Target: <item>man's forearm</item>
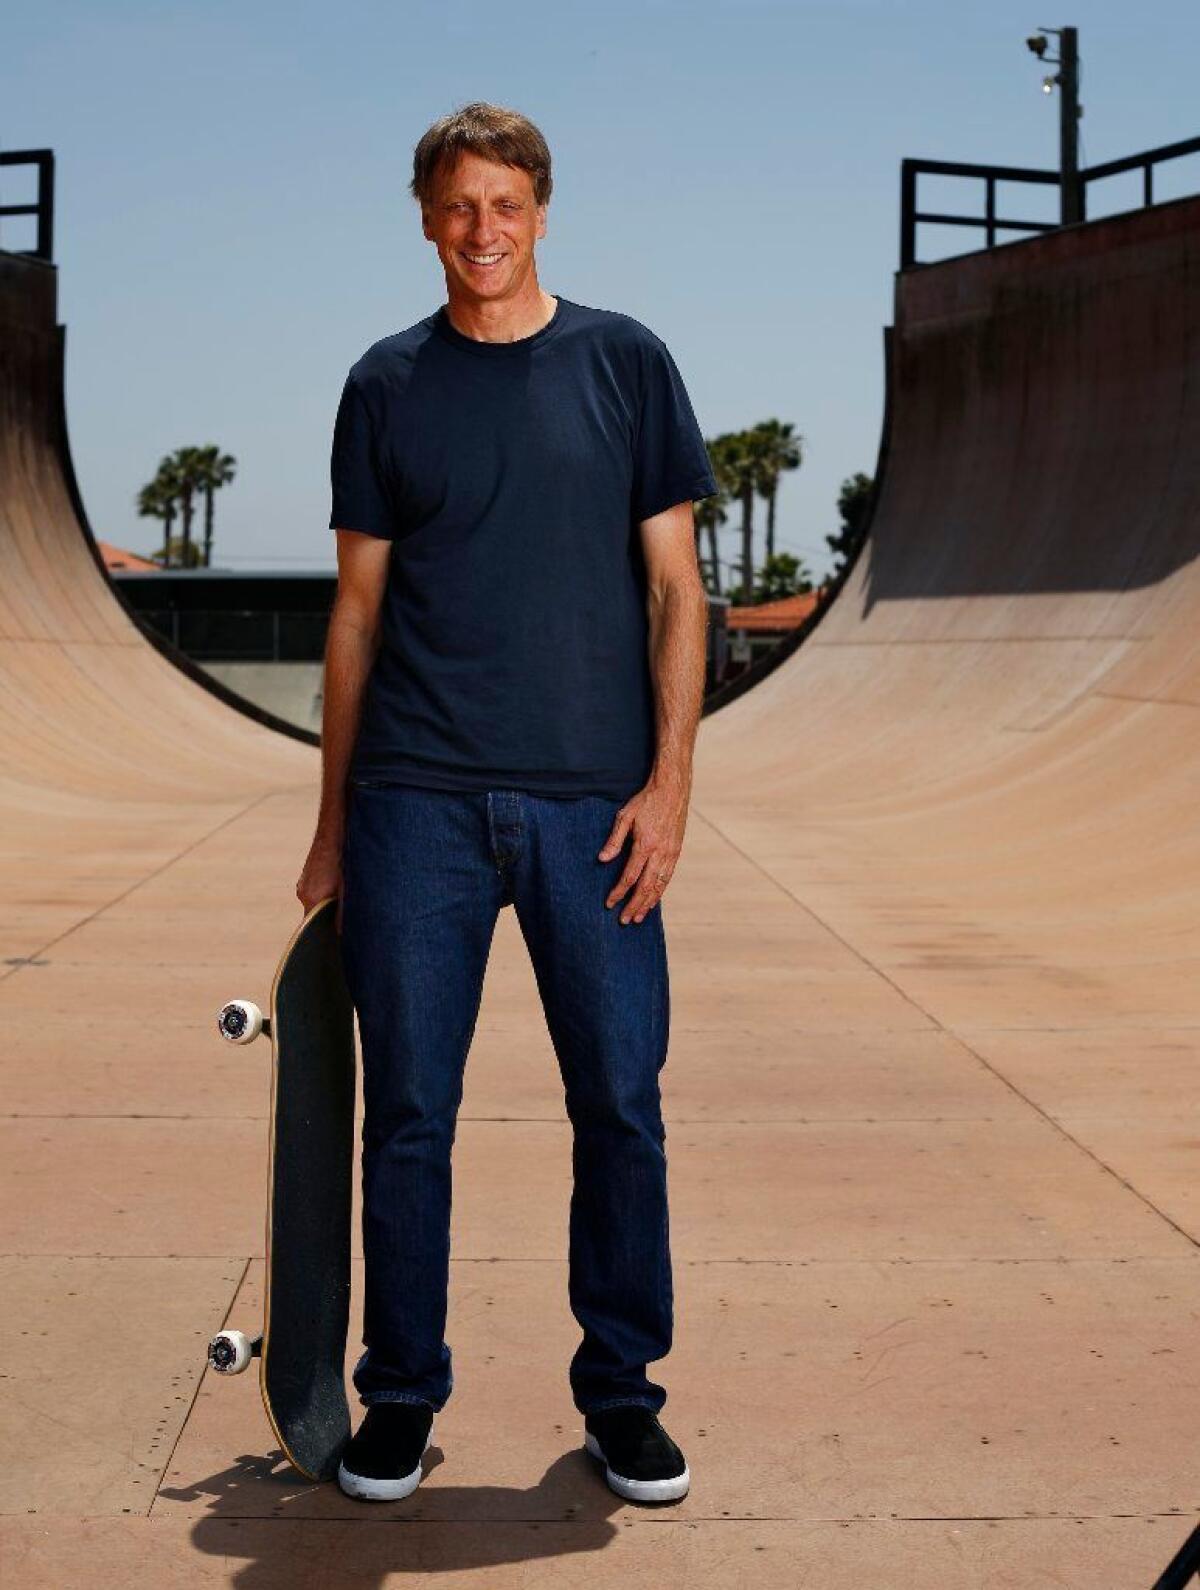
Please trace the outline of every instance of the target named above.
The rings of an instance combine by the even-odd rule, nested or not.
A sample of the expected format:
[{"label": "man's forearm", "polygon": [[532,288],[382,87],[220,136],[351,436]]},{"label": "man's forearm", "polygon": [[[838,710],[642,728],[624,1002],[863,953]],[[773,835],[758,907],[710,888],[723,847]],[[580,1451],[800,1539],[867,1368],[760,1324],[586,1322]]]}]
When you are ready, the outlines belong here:
[{"label": "man's forearm", "polygon": [[702,588],[671,583],[660,592],[651,591],[648,604],[650,667],[656,707],[656,751],[651,780],[670,778],[690,785],[694,746],[704,698],[708,612],[708,599]]},{"label": "man's forearm", "polygon": [[324,693],[322,727],[322,790],[317,825],[318,835],[339,843],[344,835],[347,776],[360,721],[366,686],[378,647],[379,632],[340,612],[335,602],[328,630],[324,670]]}]

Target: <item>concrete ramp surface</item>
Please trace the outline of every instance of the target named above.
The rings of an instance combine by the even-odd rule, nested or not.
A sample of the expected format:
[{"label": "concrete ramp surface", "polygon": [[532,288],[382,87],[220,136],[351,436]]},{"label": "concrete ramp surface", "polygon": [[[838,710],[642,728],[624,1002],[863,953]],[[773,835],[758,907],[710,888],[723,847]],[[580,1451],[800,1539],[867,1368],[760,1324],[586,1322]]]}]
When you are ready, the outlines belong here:
[{"label": "concrete ramp surface", "polygon": [[[991,1590],[1067,1585],[1149,1586],[1196,1524],[1200,959],[1197,539],[1200,535],[1200,201],[1189,199],[914,270],[898,277],[881,487],[870,536],[837,600],[803,643],[701,724],[686,848],[663,905],[671,965],[672,1051],[662,1077],[671,1180],[676,1346],[654,1370],[671,1392],[662,1416],[694,1472],[684,1503],[651,1510],[619,1502],[589,1464],[565,1375],[578,1335],[565,1298],[571,1142],[554,1055],[514,913],[498,923],[456,1137],[450,1324],[457,1375],[414,1496],[370,1510],[291,1472],[274,1446],[251,1375],[213,1384],[203,1346],[223,1324],[253,1329],[261,1303],[268,1069],[266,1056],[221,1045],[212,1017],[229,997],[261,998],[300,908],[293,893],[317,811],[318,753],[233,709],[146,641],[119,606],[92,553],[65,446],[51,267],[0,255],[0,554],[5,1122],[0,1122],[4,1581],[16,1586],[324,1583],[512,1587],[588,1584]],[[358,1355],[358,1246],[349,1366]]]},{"label": "concrete ramp surface", "polygon": [[157,794],[227,795],[236,790],[271,788],[280,776],[306,777],[314,757],[230,707],[234,699],[163,641],[162,653],[140,632],[107,577],[82,512],[67,444],[62,387],[66,329],[56,321],[57,270],[37,259],[0,253],[0,604],[4,773],[7,797],[26,806],[37,791],[143,802]]},{"label": "concrete ramp surface", "polygon": [[1066,1023],[1196,1021],[1200,1010],[1200,827],[1192,818],[1200,788],[1200,569],[1200,203],[1191,199],[916,270],[898,278],[886,471],[870,539],[845,590],[799,652],[706,725],[696,762],[703,806],[730,832],[770,843],[772,870],[846,926],[869,912],[869,953],[940,1019],[1021,1027]]}]

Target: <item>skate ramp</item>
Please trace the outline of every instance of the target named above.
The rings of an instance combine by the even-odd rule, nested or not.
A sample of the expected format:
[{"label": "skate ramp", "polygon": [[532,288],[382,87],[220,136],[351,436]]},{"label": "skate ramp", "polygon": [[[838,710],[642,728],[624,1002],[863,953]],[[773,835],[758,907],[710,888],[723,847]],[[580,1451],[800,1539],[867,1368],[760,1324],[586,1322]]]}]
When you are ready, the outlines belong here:
[{"label": "skate ramp", "polygon": [[0,691],[4,760],[0,799],[26,810],[40,807],[48,795],[133,800],[231,794],[314,776],[314,751],[288,739],[286,729],[213,683],[165,641],[152,644],[135,623],[105,574],[80,502],[67,439],[63,393],[65,330],[56,320],[57,268],[30,257],[0,253]]},{"label": "skate ramp", "polygon": [[[6,836],[3,877],[5,904],[0,949],[11,965],[45,954],[48,947],[209,835],[277,790],[315,808],[319,753],[208,677],[167,642],[152,642],[136,623],[105,572],[82,507],[69,449],[63,391],[65,328],[56,321],[57,269],[37,259],[0,252],[0,745],[0,820]],[[240,882],[210,876],[201,885],[220,899]]]},{"label": "skate ramp", "polygon": [[[868,541],[842,593],[797,653],[703,725],[696,780],[704,813],[834,922],[866,933],[871,952],[942,1015],[983,1025],[996,1020],[1195,1019],[1200,1012],[1197,917],[1200,664],[1200,201],[1185,200],[899,274],[896,289],[888,460]],[[988,989],[972,983],[986,964]]]}]

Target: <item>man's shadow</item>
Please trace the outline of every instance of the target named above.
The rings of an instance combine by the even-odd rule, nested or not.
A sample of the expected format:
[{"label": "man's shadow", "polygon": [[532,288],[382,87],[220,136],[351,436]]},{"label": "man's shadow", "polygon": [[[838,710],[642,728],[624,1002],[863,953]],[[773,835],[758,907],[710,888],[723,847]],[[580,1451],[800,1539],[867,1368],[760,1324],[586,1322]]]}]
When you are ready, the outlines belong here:
[{"label": "man's shadow", "polygon": [[227,1582],[241,1590],[274,1590],[299,1584],[355,1585],[368,1590],[395,1574],[465,1571],[601,1550],[619,1534],[611,1515],[629,1504],[653,1517],[678,1503],[628,1504],[608,1488],[600,1463],[580,1446],[555,1459],[537,1484],[527,1489],[483,1486],[426,1489],[431,1472],[446,1460],[436,1440],[423,1454],[424,1480],[415,1492],[396,1502],[363,1502],[345,1496],[335,1482],[313,1482],[298,1474],[279,1449],[265,1455],[244,1455],[228,1468],[190,1486],[160,1486],[157,1497],[167,1501],[208,1501],[208,1513],[193,1524],[192,1539],[197,1550],[225,1561],[231,1570]]}]

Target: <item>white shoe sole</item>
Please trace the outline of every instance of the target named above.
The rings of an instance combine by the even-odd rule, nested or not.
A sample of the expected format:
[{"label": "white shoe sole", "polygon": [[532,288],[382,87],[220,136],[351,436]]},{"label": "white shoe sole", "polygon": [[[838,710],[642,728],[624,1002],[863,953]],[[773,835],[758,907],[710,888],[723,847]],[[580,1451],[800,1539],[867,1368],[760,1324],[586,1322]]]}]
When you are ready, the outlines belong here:
[{"label": "white shoe sole", "polygon": [[601,1447],[593,1434],[585,1429],[584,1448],[605,1464],[607,1484],[617,1493],[631,1500],[644,1501],[675,1500],[687,1495],[690,1485],[690,1471],[686,1464],[682,1475],[656,1480],[640,1481],[626,1478],[618,1474],[608,1465]]},{"label": "white shoe sole", "polygon": [[[391,1501],[401,1499],[412,1493],[419,1485],[423,1477],[423,1465],[420,1461],[411,1474],[395,1479],[387,1479],[358,1475],[348,1470],[343,1462],[339,1467],[338,1483],[344,1493],[357,1499],[377,1501]],[[432,1429],[422,1452],[426,1451],[433,1440]]]}]

